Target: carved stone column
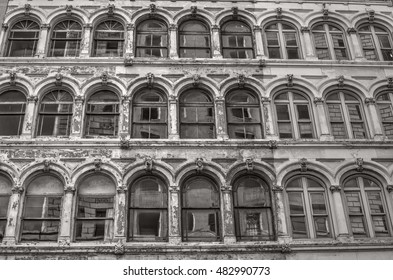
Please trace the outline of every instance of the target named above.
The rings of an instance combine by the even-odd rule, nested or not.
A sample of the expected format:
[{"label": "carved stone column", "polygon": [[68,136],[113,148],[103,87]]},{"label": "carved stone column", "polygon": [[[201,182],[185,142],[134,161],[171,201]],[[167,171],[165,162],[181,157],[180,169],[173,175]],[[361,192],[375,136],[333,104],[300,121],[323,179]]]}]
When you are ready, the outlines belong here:
[{"label": "carved stone column", "polygon": [[371,124],[373,135],[370,135],[376,140],[381,140],[383,139],[383,135],[382,128],[377,110],[376,106],[376,102],[374,98],[366,98],[365,100],[365,104],[366,104],[369,110],[371,118]]},{"label": "carved stone column", "polygon": [[228,139],[227,125],[225,115],[225,102],[224,98],[216,98],[215,103],[216,121],[217,127],[216,125],[217,137],[218,139],[223,140]]},{"label": "carved stone column", "polygon": [[364,61],[365,59],[363,55],[363,53],[357,34],[357,30],[354,28],[348,28],[347,32],[348,32],[350,39],[351,40],[354,52],[354,59]]},{"label": "carved stone column", "polygon": [[314,102],[316,105],[316,109],[318,117],[318,121],[320,128],[321,132],[320,139],[322,141],[333,140],[333,138],[331,134],[330,133],[328,123],[326,116],[324,102],[325,102],[323,98],[316,97],[315,99],[314,97]]},{"label": "carved stone column", "polygon": [[[6,34],[7,34],[7,30],[9,26],[7,23],[3,23],[1,27],[2,27],[0,31],[0,42],[5,42]],[[3,56],[7,56],[5,46],[5,44],[4,43],[0,49],[0,55]]]},{"label": "carved stone column", "polygon": [[16,231],[16,227],[18,223],[18,215],[20,206],[20,202],[21,194],[23,193],[24,189],[20,186],[17,185],[12,188],[12,194],[10,198],[8,210],[8,216],[7,223],[3,240],[3,244],[7,244],[12,245],[16,243],[17,241]]},{"label": "carved stone column", "polygon": [[273,118],[271,106],[271,99],[269,98],[263,97],[261,101],[263,117],[264,124],[265,134],[266,139],[278,139],[278,135],[276,134],[275,129],[273,122]]},{"label": "carved stone column", "polygon": [[83,106],[84,98],[80,96],[76,96],[75,99],[74,105],[72,122],[71,129],[71,137],[78,138],[82,137],[83,125]]},{"label": "carved stone column", "polygon": [[73,185],[70,185],[65,188],[64,192],[64,196],[62,206],[62,212],[61,219],[60,232],[58,240],[59,245],[69,245],[71,241],[71,228],[72,216],[72,212],[73,206],[72,208],[74,193],[75,193],[75,189]]},{"label": "carved stone column", "polygon": [[337,239],[345,239],[349,237],[349,233],[348,228],[346,221],[346,216],[344,210],[344,208],[341,196],[341,187],[337,185],[336,185],[329,186],[333,196],[334,211],[333,211],[337,221]]},{"label": "carved stone column", "polygon": [[221,47],[220,34],[220,30],[218,26],[219,25],[213,25],[211,29],[212,31],[212,40],[213,54],[213,58],[218,59],[222,59],[223,57],[222,53],[221,52]]},{"label": "carved stone column", "polygon": [[122,185],[117,187],[117,193],[115,206],[114,225],[114,241],[123,240],[121,241],[126,241],[126,216],[127,218],[126,211],[126,199],[127,187],[124,185]]},{"label": "carved stone column", "polygon": [[256,58],[261,59],[265,59],[266,57],[265,53],[264,52],[262,36],[262,31],[260,26],[254,26],[255,41],[256,49]]},{"label": "carved stone column", "polygon": [[21,138],[30,138],[32,137],[33,117],[34,117],[35,105],[38,99],[37,97],[33,96],[29,96],[27,99],[27,103],[25,113],[23,128]]},{"label": "carved stone column", "polygon": [[93,47],[90,40],[91,36],[92,24],[85,24],[84,27],[84,35],[81,44],[81,50],[80,57],[85,58],[89,57],[90,55],[90,49],[94,48]]},{"label": "carved stone column", "polygon": [[305,59],[308,60],[317,60],[317,57],[314,50],[311,38],[310,29],[307,27],[302,27],[301,30],[302,35],[303,35],[306,51],[306,55]]},{"label": "carved stone column", "polygon": [[179,139],[178,124],[177,104],[177,98],[174,96],[170,96],[169,101],[169,117],[168,121],[169,131],[169,139],[170,139],[174,140]]},{"label": "carved stone column", "polygon": [[50,25],[48,24],[42,24],[41,27],[41,31],[40,33],[35,56],[36,57],[42,58],[46,56],[46,48],[48,37],[48,30],[50,29]]},{"label": "carved stone column", "polygon": [[233,210],[232,195],[232,186],[227,185],[221,187],[222,199],[222,215],[223,223],[222,221],[223,229],[223,239],[224,243],[232,243],[236,242],[236,237],[235,235]]},{"label": "carved stone column", "polygon": [[291,239],[288,232],[288,228],[285,211],[284,204],[284,199],[283,192],[284,188],[282,186],[274,185],[273,188],[276,209],[277,225],[277,231],[278,241],[281,243],[288,243]]},{"label": "carved stone column", "polygon": [[174,243],[176,244],[181,242],[180,218],[180,191],[179,186],[174,185],[169,187],[169,226],[168,224],[169,232],[168,231],[169,239],[169,243]]},{"label": "carved stone column", "polygon": [[170,41],[169,47],[170,45],[169,53],[169,57],[175,59],[179,58],[178,52],[177,35],[177,30],[178,28],[176,24],[171,24],[169,30],[170,34],[170,38],[169,43]]},{"label": "carved stone column", "polygon": [[134,32],[135,28],[134,24],[129,23],[128,25],[127,23],[127,27],[126,44],[126,50],[125,57],[130,58],[134,58],[135,54],[134,53],[134,44],[133,46],[134,38]]},{"label": "carved stone column", "polygon": [[130,133],[130,111],[129,113],[130,107],[130,97],[128,96],[124,96],[122,99],[122,106],[120,111],[122,122],[121,120],[120,135],[124,134],[125,135],[129,135]]}]

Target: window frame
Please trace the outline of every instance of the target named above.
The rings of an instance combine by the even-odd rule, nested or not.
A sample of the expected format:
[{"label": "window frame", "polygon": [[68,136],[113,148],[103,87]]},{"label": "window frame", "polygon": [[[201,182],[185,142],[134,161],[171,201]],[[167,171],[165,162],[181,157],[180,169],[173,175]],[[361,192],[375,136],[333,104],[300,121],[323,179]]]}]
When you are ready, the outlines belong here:
[{"label": "window frame", "polygon": [[[302,52],[300,44],[300,39],[298,30],[295,26],[288,22],[278,21],[270,22],[264,26],[264,40],[266,48],[266,52],[270,59],[302,59]],[[268,42],[269,42],[267,33],[273,33],[277,35],[278,45],[273,46],[269,46]],[[285,35],[289,33],[290,34],[295,34],[296,46],[288,46]],[[281,57],[277,58],[271,57],[269,53],[269,48],[278,48]],[[289,58],[288,51],[290,49],[296,49],[298,57],[296,58]],[[266,29],[275,24],[277,25],[277,29],[271,30]],[[293,27],[293,30],[283,28],[283,24]]]},{"label": "window frame", "polygon": [[12,102],[9,101],[5,102],[1,102],[1,99],[0,102],[0,106],[4,104],[6,105],[9,104],[17,104],[22,106],[21,108],[21,112],[5,112],[2,110],[0,110],[0,117],[3,116],[19,116],[18,125],[18,130],[17,134],[7,135],[1,135],[0,133],[0,137],[5,136],[19,136],[23,133],[24,121],[26,112],[27,104],[27,99],[25,94],[21,91],[17,89],[13,90],[14,89],[7,89],[9,90],[5,90],[0,93],[0,99],[2,94],[5,94],[11,92],[18,92],[25,97],[25,101],[24,102],[20,101]]},{"label": "window frame", "polygon": [[[392,236],[392,225],[390,220],[390,216],[389,212],[388,203],[385,196],[384,190],[380,181],[371,176],[367,174],[362,174],[360,175],[351,175],[344,179],[342,183],[343,188],[341,189],[342,195],[343,204],[345,207],[345,212],[348,229],[351,234],[354,238],[384,238]],[[375,192],[378,191],[381,201],[380,199],[384,212],[382,213],[371,213],[368,195],[367,196],[367,191]],[[348,193],[357,193],[360,198],[360,202],[362,213],[360,214],[351,214],[348,207],[348,203],[346,195]],[[353,232],[350,219],[351,216],[362,217],[365,232],[365,236],[356,237]],[[387,234],[383,236],[377,236],[372,219],[373,216],[384,216],[386,224],[387,230]],[[356,180],[357,188],[350,187],[346,187],[345,184],[352,180]],[[374,188],[370,187],[366,187],[364,181],[365,179],[373,182],[377,186]]]},{"label": "window frame", "polygon": [[[346,34],[341,27],[337,24],[329,22],[320,22],[316,24],[311,28],[311,33],[316,57],[321,60],[336,60],[340,61],[345,60],[351,60],[350,51],[348,43]],[[314,33],[324,34],[327,45],[326,47],[317,47]],[[334,34],[341,34],[343,39],[344,47],[335,47],[333,37]],[[328,50],[329,58],[320,59],[317,54],[318,49]],[[346,59],[338,59],[335,50],[345,50],[346,55]],[[319,26],[323,26],[323,30],[315,30],[313,29]],[[332,26],[340,31],[331,31],[329,26]]]},{"label": "window frame", "polygon": [[[232,20],[228,20],[221,24],[221,30],[220,39],[221,47],[221,51],[223,58],[228,59],[255,59],[255,38],[252,30],[249,24],[245,21],[241,19],[230,19]],[[238,36],[248,36],[250,37],[251,47],[225,47],[224,45],[224,41],[223,36],[231,36],[229,35],[235,36],[237,41]],[[246,25],[249,30],[249,32],[225,32],[224,29],[225,26],[231,23],[232,22],[239,22],[245,25]],[[251,49],[252,57],[248,58],[249,57],[241,58],[239,56],[238,50],[244,50],[246,55],[246,51]],[[237,57],[235,58],[225,56],[224,51],[225,50],[235,50],[237,54]]]},{"label": "window frame", "polygon": [[[91,56],[93,57],[116,58],[122,58],[124,55],[125,51],[125,47],[126,31],[124,23],[120,20],[115,18],[113,19],[109,19],[103,20],[97,23],[94,28],[92,34],[92,45],[93,47],[91,51]],[[98,42],[118,42],[117,50],[122,52],[119,54],[113,55],[107,53],[107,48],[105,53],[101,55],[97,55],[98,46]],[[109,38],[101,39],[97,37],[97,34],[98,28],[106,22],[111,22],[111,25],[112,29],[102,30],[99,31],[101,32],[114,33],[118,33],[122,32],[120,38]],[[112,25],[113,21],[122,26],[122,30],[114,30]],[[123,48],[119,49],[119,48],[119,44],[121,44]]]},{"label": "window frame", "polygon": [[[5,57],[34,57],[36,54],[39,41],[41,32],[41,29],[40,22],[34,19],[28,18],[23,18],[13,23],[13,24],[9,31],[7,35],[7,41],[5,51],[6,49]],[[11,56],[12,47],[15,41],[16,42],[18,41],[33,41],[32,51],[31,55],[15,56]],[[21,38],[15,37],[17,38],[11,37],[13,34],[13,32],[35,32],[35,36],[31,38],[29,37]],[[36,29],[31,29],[27,28],[30,26],[25,26],[25,29],[14,29],[17,24],[22,23],[22,22],[26,22],[24,23],[30,22],[29,25],[35,24],[39,27]],[[25,51],[26,53],[26,48]]]},{"label": "window frame", "polygon": [[[203,59],[204,58],[212,58],[212,46],[211,29],[209,25],[202,19],[198,18],[189,18],[186,20],[182,21],[179,25],[177,36],[178,42],[178,50],[179,58],[194,59],[199,58]],[[188,46],[182,46],[181,41],[182,36],[186,36],[184,35],[199,36],[206,36],[207,39],[208,37],[208,46],[206,47]],[[182,27],[188,23],[190,22],[198,22],[207,30],[206,32],[194,31],[182,31]],[[209,51],[209,55],[205,57],[199,57],[195,56],[191,57],[183,56],[182,54],[182,50],[207,50]]]},{"label": "window frame", "polygon": [[[386,130],[384,124],[387,124],[392,126],[393,129],[393,93],[391,90],[386,90],[377,94],[375,100],[376,106],[378,113],[379,120],[382,127],[383,132],[384,136],[389,138],[393,138],[393,131],[389,136],[386,132]],[[380,105],[385,105],[385,106],[389,105],[391,117],[392,119],[391,121],[383,121]],[[386,94],[388,96],[389,100],[378,100],[379,97]]]},{"label": "window frame", "polygon": [[[317,240],[330,239],[334,238],[333,218],[330,205],[329,193],[325,183],[314,175],[310,174],[301,175],[300,173],[288,179],[285,184],[285,202],[287,206],[287,211],[288,229],[293,239],[298,240],[312,239]],[[294,235],[292,224],[292,217],[304,217],[307,237],[302,237],[296,238]],[[303,210],[303,214],[292,214],[290,208],[290,193],[296,193],[301,194]],[[323,195],[326,213],[324,214],[315,214],[312,205],[312,194],[321,194]],[[329,232],[329,236],[323,237],[318,237],[315,222],[315,217],[325,217],[327,224],[327,228]],[[318,184],[320,188],[318,189],[309,186],[308,180],[312,180]],[[300,182],[301,186],[291,187],[287,186],[294,181]]]},{"label": "window frame", "polygon": [[[83,36],[84,33],[82,24],[77,20],[72,18],[66,18],[57,22],[52,29],[50,33],[49,47],[48,50],[48,57],[64,57],[68,58],[75,57],[79,57],[80,55]],[[81,35],[77,38],[55,38],[54,36],[56,31],[55,28],[64,23],[67,22],[67,28],[59,31],[67,32],[67,34],[70,32],[79,32],[80,34]],[[65,42],[65,46],[63,50],[64,52],[62,56],[58,56],[54,55],[55,49],[56,51],[55,45],[57,41],[64,42]],[[67,55],[67,54],[70,50],[68,47],[70,43],[71,42],[76,42],[76,48],[71,50],[75,50],[75,55]],[[71,24],[72,24],[75,23],[79,25],[81,29],[70,29]]]},{"label": "window frame", "polygon": [[[364,23],[364,24],[359,25],[357,34],[359,42],[360,42],[360,46],[362,50],[363,57],[367,60],[372,61],[393,61],[393,41],[391,33],[389,29],[388,29],[384,26],[380,24],[370,23]],[[363,46],[363,42],[361,36],[363,35],[371,35],[372,42],[373,44],[373,48],[369,47],[365,47]],[[381,44],[379,39],[379,35],[387,35],[388,37],[388,41],[390,45],[390,49],[388,48],[383,48]],[[376,60],[368,59],[367,58],[365,52],[365,51],[369,50],[374,50],[376,56]],[[390,60],[385,60],[383,54],[383,50],[390,50]],[[367,26],[368,26],[370,31],[361,31],[360,28]],[[375,27],[385,30],[385,32],[379,32],[375,31]]]},{"label": "window frame", "polygon": [[[274,95],[274,114],[277,133],[280,139],[317,139],[317,134],[314,118],[314,109],[307,94],[301,91],[297,90],[282,90]],[[291,127],[292,138],[280,138],[279,123],[289,123]],[[278,120],[277,105],[284,105],[288,108],[289,120]],[[310,123],[312,138],[302,138],[301,135],[300,123]],[[299,119],[298,105],[307,105],[309,117],[310,117],[308,121]],[[287,100],[277,100],[277,97],[282,94],[287,94]],[[294,98],[294,94],[297,94],[303,97],[306,100],[297,100]]]},{"label": "window frame", "polygon": [[[212,94],[208,91],[198,88],[191,88],[181,93],[179,99],[179,133],[180,139],[216,139],[215,108],[215,103]],[[211,122],[201,122],[197,120],[188,122],[184,121],[183,117],[182,110],[190,107],[192,108],[196,108],[196,117],[198,120],[198,108],[211,108],[212,111]],[[182,137],[182,129],[188,125],[197,126],[197,133],[199,137],[199,126],[212,126],[212,137],[200,137],[194,138]],[[197,92],[210,98],[211,102],[186,102],[182,101],[185,95],[188,95],[193,92]]]},{"label": "window frame", "polygon": [[[170,41],[169,30],[167,23],[163,20],[155,18],[151,19],[146,19],[137,24],[136,28],[135,41],[135,57],[159,58],[167,58],[169,55],[169,45]],[[153,36],[159,34],[161,39],[163,37],[161,36],[166,36],[166,40],[167,44],[164,46],[153,46],[153,39],[152,39],[151,40],[151,45],[149,46],[145,46],[139,43],[138,35],[142,35],[141,34],[149,35],[153,38]],[[166,27],[166,31],[154,31],[154,33],[149,31],[142,31],[138,29],[143,25],[150,21],[155,21],[160,23]],[[150,51],[155,50],[165,50],[166,54],[166,56],[142,56],[138,55],[138,49],[149,49]]]},{"label": "window frame", "polygon": [[[336,139],[370,139],[370,133],[368,128],[366,116],[362,100],[357,94],[349,90],[334,90],[326,94],[325,103],[325,107],[330,130],[332,136]],[[328,104],[339,104],[341,109],[342,121],[336,121],[332,122],[330,116]],[[359,105],[360,110],[359,110],[362,121],[351,121],[350,115],[346,104],[354,104]],[[345,128],[346,137],[342,138],[338,138],[333,134],[332,123],[343,123],[343,127]],[[352,127],[352,123],[362,123],[364,128],[365,134],[365,138],[355,138]],[[338,94],[339,100],[328,100],[329,96],[334,94]],[[345,93],[357,100],[355,101],[349,100],[345,100]]]}]

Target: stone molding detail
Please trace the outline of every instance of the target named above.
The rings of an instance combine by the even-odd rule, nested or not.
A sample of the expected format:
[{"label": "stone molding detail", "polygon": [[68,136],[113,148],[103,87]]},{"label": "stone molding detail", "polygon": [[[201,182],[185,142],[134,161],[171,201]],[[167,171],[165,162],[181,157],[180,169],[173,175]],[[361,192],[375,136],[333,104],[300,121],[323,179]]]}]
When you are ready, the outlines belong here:
[{"label": "stone molding detail", "polygon": [[364,162],[363,158],[357,158],[356,161],[357,168],[356,168],[358,172],[363,172],[364,168],[363,167]]},{"label": "stone molding detail", "polygon": [[290,244],[283,244],[281,247],[281,253],[284,254],[288,254],[292,252],[292,250],[290,246]]},{"label": "stone molding detail", "polygon": [[87,23],[82,26],[86,29],[92,29],[93,27],[91,23]]},{"label": "stone molding detail", "polygon": [[146,74],[147,86],[150,88],[152,88],[154,84],[154,74],[150,72]]},{"label": "stone molding detail", "polygon": [[71,243],[70,239],[66,238],[68,239],[62,239],[58,241],[58,246],[60,247],[64,247],[62,248],[66,247],[69,247]]},{"label": "stone molding detail", "polygon": [[124,60],[124,65],[127,66],[132,66],[134,61],[132,58],[133,57],[127,56],[126,56]]},{"label": "stone molding detail", "polygon": [[115,244],[114,249],[114,254],[117,255],[124,255],[125,253],[125,246],[122,240],[123,239],[119,239],[117,243]]},{"label": "stone molding detail", "polygon": [[388,77],[387,80],[387,84],[388,82],[387,87],[389,88],[393,88],[393,77]]},{"label": "stone molding detail", "polygon": [[50,24],[46,23],[43,23],[40,28],[43,29],[50,29],[51,25],[50,27]]},{"label": "stone molding detail", "polygon": [[317,105],[323,105],[325,101],[324,98],[320,97],[315,97],[314,99],[314,103]]},{"label": "stone molding detail", "polygon": [[193,85],[194,87],[198,87],[200,82],[200,75],[196,74],[194,74],[193,77]]},{"label": "stone molding detail", "polygon": [[365,104],[368,105],[375,105],[376,101],[375,98],[365,98]]},{"label": "stone molding detail", "polygon": [[51,161],[49,159],[45,159],[43,162],[44,165],[43,172],[48,172],[50,171],[50,167]]},{"label": "stone molding detail", "polygon": [[63,75],[59,73],[56,73],[55,78],[55,85],[59,87],[62,86]]},{"label": "stone molding detail", "polygon": [[154,17],[156,13],[156,9],[157,9],[155,4],[150,4],[149,7],[149,15],[150,17]]},{"label": "stone molding detail", "polygon": [[130,143],[128,139],[125,137],[127,137],[127,133],[126,135],[121,135],[120,140],[120,145],[121,149],[128,149],[130,147]]},{"label": "stone molding detail", "polygon": [[337,77],[338,87],[343,87],[344,85],[344,83],[345,79],[343,75],[341,75]]},{"label": "stone molding detail", "polygon": [[238,7],[232,7],[232,16],[235,20],[238,16],[238,11],[239,11]]},{"label": "stone molding detail", "polygon": [[75,185],[68,185],[64,188],[64,192],[67,193],[71,193],[73,194],[76,190],[74,186]]},{"label": "stone molding detail", "polygon": [[393,191],[393,185],[387,185],[386,188],[389,193],[392,193]]},{"label": "stone molding detail", "polygon": [[108,17],[112,17],[114,16],[114,12],[115,6],[114,4],[110,4],[108,5],[108,9],[107,13]]},{"label": "stone molding detail", "polygon": [[195,162],[196,166],[196,170],[198,174],[199,173],[203,170],[204,166],[203,163],[203,159],[201,158],[197,158]]},{"label": "stone molding detail", "polygon": [[327,4],[323,3],[323,7],[322,12],[323,20],[326,21],[329,19],[329,11],[327,7],[326,9],[326,5]]},{"label": "stone molding detail", "polygon": [[11,192],[14,194],[22,194],[24,192],[24,188],[18,183],[16,184],[11,188]]},{"label": "stone molding detail", "polygon": [[169,29],[171,31],[177,31],[178,27],[177,24],[170,24]]},{"label": "stone molding detail", "polygon": [[150,157],[146,157],[144,161],[145,169],[146,172],[151,173],[153,168],[153,159]]},{"label": "stone molding detail", "polygon": [[245,162],[246,166],[247,172],[252,172],[254,169],[254,160],[251,158],[247,158]]},{"label": "stone molding detail", "polygon": [[300,31],[302,32],[300,33],[310,32],[310,28],[307,26],[302,26]]},{"label": "stone molding detail", "polygon": [[125,193],[127,190],[127,186],[125,185],[118,185],[116,191],[117,189],[117,193]]},{"label": "stone molding detail", "polygon": [[79,103],[83,104],[84,100],[84,97],[82,96],[76,96],[75,98],[75,102],[78,103]]},{"label": "stone molding detail", "polygon": [[230,185],[222,185],[220,189],[221,189],[222,192],[232,192],[232,186]]},{"label": "stone molding detail", "polygon": [[239,74],[238,77],[238,88],[244,88],[245,82],[245,75],[243,74]]},{"label": "stone molding detail", "polygon": [[101,76],[100,77],[102,86],[103,85],[107,85],[108,83],[109,76],[108,75],[105,71],[104,74],[103,72]]},{"label": "stone molding detail", "polygon": [[191,16],[194,17],[196,17],[198,10],[197,6],[191,6],[190,8],[191,12]]},{"label": "stone molding detail", "polygon": [[180,191],[180,187],[176,185],[173,185],[169,186],[169,191],[172,193],[178,193]]},{"label": "stone molding detail", "polygon": [[294,83],[293,85],[293,74],[287,74],[287,87],[293,87]]},{"label": "stone molding detail", "polygon": [[373,23],[375,18],[375,11],[373,10],[369,10],[368,13],[368,19],[369,23]]},{"label": "stone molding detail", "polygon": [[277,8],[276,9],[276,18],[277,20],[281,20],[283,15],[282,14],[282,9],[283,8],[279,7]]},{"label": "stone molding detail", "polygon": [[333,185],[329,187],[329,188],[332,193],[336,192],[340,192],[341,190],[341,186],[339,185]]},{"label": "stone molding detail", "polygon": [[9,26],[8,23],[2,23],[2,28],[5,30],[7,30]]},{"label": "stone molding detail", "polygon": [[95,159],[94,160],[94,164],[95,168],[94,171],[97,172],[101,171],[102,161],[101,159],[97,158]]},{"label": "stone molding detail", "polygon": [[354,27],[350,27],[347,29],[347,33],[350,34],[356,34],[357,32],[357,31]]},{"label": "stone molding detail", "polygon": [[269,144],[267,145],[269,145],[269,149],[277,149],[278,147],[278,145],[277,140],[269,140]]},{"label": "stone molding detail", "polygon": [[274,184],[272,187],[272,191],[276,193],[278,192],[282,192],[284,191],[284,187],[279,185]]},{"label": "stone molding detail", "polygon": [[300,164],[300,171],[303,172],[307,172],[308,168],[308,162],[306,158],[303,158],[299,160]]},{"label": "stone molding detail", "polygon": [[10,80],[9,84],[12,86],[15,86],[16,84],[16,72],[12,71],[13,72],[10,72],[9,76]]},{"label": "stone molding detail", "polygon": [[71,16],[72,15],[72,11],[73,7],[72,5],[66,5],[65,9],[67,14],[67,16]]},{"label": "stone molding detail", "polygon": [[265,67],[266,67],[267,63],[265,59],[261,59],[260,58],[258,67],[261,69]]},{"label": "stone molding detail", "polygon": [[264,103],[270,104],[271,100],[269,97],[263,97],[262,96],[261,101],[264,105]]},{"label": "stone molding detail", "polygon": [[24,7],[25,10],[24,13],[25,16],[30,16],[31,6],[30,4],[25,4]]},{"label": "stone molding detail", "polygon": [[36,96],[29,95],[27,98],[27,101],[33,103],[34,102],[35,104],[38,100],[38,97]]},{"label": "stone molding detail", "polygon": [[220,27],[216,24],[215,24],[211,26],[211,30],[213,31],[217,31],[217,33],[220,29]]}]

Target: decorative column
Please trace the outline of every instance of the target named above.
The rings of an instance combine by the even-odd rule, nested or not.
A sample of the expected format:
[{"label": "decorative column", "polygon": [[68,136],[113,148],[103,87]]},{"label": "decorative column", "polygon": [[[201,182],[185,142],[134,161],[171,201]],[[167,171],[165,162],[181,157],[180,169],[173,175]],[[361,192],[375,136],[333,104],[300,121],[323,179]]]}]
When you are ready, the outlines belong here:
[{"label": "decorative column", "polygon": [[303,35],[306,51],[306,55],[305,59],[308,60],[317,60],[317,58],[314,50],[313,45],[311,38],[310,29],[307,27],[302,27],[301,30],[301,32]]},{"label": "decorative column", "polygon": [[176,24],[171,24],[169,29],[170,35],[170,42],[169,47],[170,45],[169,53],[169,57],[172,58],[176,59],[179,58],[178,52],[177,39],[177,30],[178,28]]},{"label": "decorative column", "polygon": [[228,185],[224,185],[226,186],[221,186],[222,201],[222,205],[223,233],[223,239],[224,243],[235,243],[236,241],[235,231],[234,226],[233,207],[232,198],[232,186]]},{"label": "decorative column", "polygon": [[360,60],[364,61],[365,60],[361,46],[360,46],[357,34],[357,30],[354,28],[348,28],[348,30],[347,31],[350,37],[350,39],[352,42],[353,49],[354,53],[354,59],[359,61]]},{"label": "decorative column", "polygon": [[218,59],[222,59],[223,57],[223,56],[221,52],[220,33],[220,30],[218,26],[219,25],[214,25],[211,27],[212,33],[212,38],[213,54],[213,58]]},{"label": "decorative column", "polygon": [[285,213],[284,202],[283,190],[284,190],[283,186],[273,185],[272,191],[273,190],[276,209],[277,225],[277,230],[278,242],[281,243],[288,243],[291,239],[288,232],[288,227]]},{"label": "decorative column", "polygon": [[346,221],[346,216],[344,211],[344,207],[342,202],[341,193],[341,187],[338,185],[329,186],[333,196],[334,211],[333,211],[337,220],[337,239],[345,239],[349,237],[349,233],[348,228]]},{"label": "decorative column", "polygon": [[3,244],[6,244],[11,245],[16,244],[17,240],[16,231],[16,227],[18,219],[18,217],[20,202],[21,194],[22,194],[24,190],[21,186],[17,184],[12,189],[12,194],[10,198],[8,210],[8,217],[3,240]]},{"label": "decorative column", "polygon": [[126,196],[127,188],[125,185],[121,185],[117,187],[117,194],[115,203],[114,228],[114,241],[126,241]]},{"label": "decorative column", "polygon": [[92,47],[91,40],[91,36],[92,24],[88,23],[84,25],[84,36],[82,40],[81,46],[81,50],[80,57],[82,58],[86,58],[90,56],[90,50]]},{"label": "decorative column", "polygon": [[179,198],[180,194],[180,190],[179,186],[175,185],[169,187],[169,233],[168,231],[169,239],[169,243],[173,243],[176,244],[181,242],[180,225],[180,200]]},{"label": "decorative column", "polygon": [[72,216],[72,212],[73,206],[72,208],[74,193],[75,193],[75,189],[73,185],[67,185],[64,191],[64,196],[62,206],[62,213],[61,217],[60,234],[58,240],[59,245],[61,246],[65,246],[70,245],[71,239],[71,228]]},{"label": "decorative column", "polygon": [[134,58],[135,54],[134,53],[134,48],[133,44],[134,36],[135,25],[130,23],[128,23],[127,26],[126,46],[126,52],[125,57],[128,58]]},{"label": "decorative column", "polygon": [[129,113],[130,107],[130,97],[128,96],[123,96],[122,99],[122,107],[120,112],[122,121],[121,120],[120,135],[128,136],[130,133],[130,111]]},{"label": "decorative column", "polygon": [[259,59],[264,59],[266,58],[263,47],[263,44],[261,27],[256,25],[257,26],[254,26],[255,41],[256,49],[256,58]]},{"label": "decorative column", "polygon": [[217,127],[216,125],[217,137],[220,140],[224,140],[229,138],[228,136],[227,129],[227,125],[225,117],[225,101],[223,97],[218,97],[220,98],[216,98],[215,103],[216,121]]},{"label": "decorative column", "polygon": [[372,137],[376,140],[383,140],[383,134],[381,125],[380,121],[376,107],[376,102],[374,98],[366,98],[365,100],[365,104],[366,104],[369,110],[371,118],[371,124],[373,133]]},{"label": "decorative column", "polygon": [[326,141],[333,140],[333,138],[331,134],[330,133],[328,123],[325,112],[325,108],[324,104],[325,100],[323,98],[319,97],[315,97],[314,100],[314,104],[315,102],[318,118],[318,120],[321,132],[320,139],[322,141]]},{"label": "decorative column", "polygon": [[273,119],[271,107],[271,99],[266,97],[262,97],[261,101],[263,117],[265,132],[266,139],[278,139],[278,135],[276,134],[273,122]]},{"label": "decorative column", "polygon": [[0,33],[0,44],[3,44],[3,46],[0,50],[0,55],[3,56],[7,56],[5,46],[6,44],[2,42],[5,42],[5,39],[8,27],[8,23],[3,23],[1,27],[2,27]]},{"label": "decorative column", "polygon": [[169,129],[169,139],[175,140],[179,139],[178,124],[177,105],[177,97],[173,96],[170,96],[169,101],[169,117],[168,121]]},{"label": "decorative column", "polygon": [[35,56],[36,57],[42,58],[45,57],[46,52],[45,54],[46,45],[48,37],[48,30],[50,29],[50,25],[48,24],[42,24],[41,26],[41,30],[38,42],[37,49]]},{"label": "decorative column", "polygon": [[71,129],[71,137],[77,138],[81,138],[82,137],[83,115],[83,106],[84,98],[81,96],[76,96],[75,98],[72,122]]},{"label": "decorative column", "polygon": [[33,117],[34,115],[35,105],[38,99],[36,96],[29,96],[27,99],[27,104],[25,112],[24,123],[21,138],[31,138],[32,136]]}]

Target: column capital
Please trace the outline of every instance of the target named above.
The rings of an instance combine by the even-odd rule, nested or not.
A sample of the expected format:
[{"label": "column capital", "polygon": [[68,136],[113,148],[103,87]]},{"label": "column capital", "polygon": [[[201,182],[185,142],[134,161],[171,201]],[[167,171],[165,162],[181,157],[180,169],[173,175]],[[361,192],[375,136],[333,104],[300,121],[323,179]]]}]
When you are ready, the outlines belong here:
[{"label": "column capital", "polygon": [[135,27],[135,25],[131,23],[127,23],[126,27],[127,29],[127,31],[134,31]]},{"label": "column capital", "polygon": [[33,96],[31,95],[27,97],[27,101],[30,103],[36,103],[38,101],[38,97],[37,96]]},{"label": "column capital", "polygon": [[50,29],[51,25],[50,27],[50,24],[46,23],[42,24],[41,24],[40,28],[41,26],[41,29],[48,29],[46,30]]},{"label": "column capital", "polygon": [[116,192],[120,194],[121,193],[125,193],[127,190],[127,186],[125,185],[119,185],[116,190],[118,191]]},{"label": "column capital", "polygon": [[215,24],[211,26],[212,31],[219,31],[220,29],[219,25]]},{"label": "column capital", "polygon": [[376,101],[375,98],[365,98],[365,104],[368,105],[375,105]]},{"label": "column capital", "polygon": [[270,104],[271,103],[271,99],[268,97],[262,97],[261,99],[261,103],[264,104]]},{"label": "column capital", "polygon": [[177,185],[173,185],[169,186],[169,191],[172,193],[179,193],[180,191],[180,187]]},{"label": "column capital", "polygon": [[280,185],[276,185],[274,184],[272,188],[273,192],[277,193],[279,192],[281,193],[282,191],[283,193],[284,187]]},{"label": "column capital", "polygon": [[125,105],[129,104],[130,100],[130,96],[122,96],[121,98],[122,104],[126,104]]},{"label": "column capital", "polygon": [[393,185],[387,185],[386,188],[389,193],[392,193],[393,191]]},{"label": "column capital", "polygon": [[78,103],[82,103],[83,105],[84,100],[85,100],[83,96],[76,96],[75,98],[75,102]]},{"label": "column capital", "polygon": [[314,103],[317,105],[323,105],[325,101],[324,98],[320,97],[315,97],[314,99]]},{"label": "column capital", "polygon": [[11,192],[14,194],[22,194],[24,190],[24,188],[19,185],[16,185],[12,187]]},{"label": "column capital", "polygon": [[230,185],[222,185],[220,189],[221,189],[222,192],[228,193],[232,192],[232,186]]},{"label": "column capital", "polygon": [[169,103],[172,104],[176,104],[178,100],[178,97],[176,96],[171,95],[170,97],[169,95]]},{"label": "column capital", "polygon": [[223,96],[219,96],[215,98],[215,103],[224,103],[225,102],[225,98]]},{"label": "column capital", "polygon": [[93,26],[91,23],[87,23],[83,25],[84,29],[90,29],[91,30]]},{"label": "column capital", "polygon": [[67,185],[64,189],[65,194],[69,193],[73,194],[74,193],[76,189],[75,189],[74,185]]},{"label": "column capital", "polygon": [[254,25],[253,28],[254,32],[257,31],[261,31],[261,27],[258,25]]},{"label": "column capital", "polygon": [[350,27],[347,29],[347,33],[350,34],[356,34],[357,32],[357,31],[354,27]]},{"label": "column capital", "polygon": [[341,190],[341,186],[339,185],[331,185],[333,186],[329,186],[331,187],[329,188],[332,193],[336,192],[340,192]]},{"label": "column capital", "polygon": [[171,31],[177,31],[178,27],[178,25],[176,24],[170,24],[169,29]]},{"label": "column capital", "polygon": [[304,33],[309,33],[310,31],[309,27],[307,26],[302,26],[301,28],[301,32]]}]

